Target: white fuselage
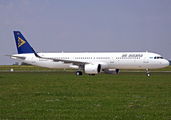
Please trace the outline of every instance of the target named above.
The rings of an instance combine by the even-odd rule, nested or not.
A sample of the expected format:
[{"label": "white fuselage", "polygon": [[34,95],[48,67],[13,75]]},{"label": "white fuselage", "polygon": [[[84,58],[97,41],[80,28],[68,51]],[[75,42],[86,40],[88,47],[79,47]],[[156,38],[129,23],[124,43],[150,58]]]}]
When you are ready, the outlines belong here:
[{"label": "white fuselage", "polygon": [[[38,53],[38,55],[45,58],[49,58],[67,60],[78,61],[82,62],[86,62],[90,63],[95,64],[95,63],[100,64],[102,69],[108,68],[109,69],[154,69],[161,68],[165,67],[169,65],[169,62],[165,59],[162,58],[159,54],[147,52],[106,52],[108,53],[103,52],[101,53]],[[76,65],[71,64],[73,63],[66,63],[59,61],[55,61],[47,59],[39,58],[38,58],[33,54],[35,53],[29,53],[27,54],[16,54],[12,56],[26,57],[24,58],[26,59],[15,58],[17,57],[11,57],[11,58],[19,60],[19,61],[34,65],[43,67],[54,68],[69,68],[76,69],[80,68]]]}]

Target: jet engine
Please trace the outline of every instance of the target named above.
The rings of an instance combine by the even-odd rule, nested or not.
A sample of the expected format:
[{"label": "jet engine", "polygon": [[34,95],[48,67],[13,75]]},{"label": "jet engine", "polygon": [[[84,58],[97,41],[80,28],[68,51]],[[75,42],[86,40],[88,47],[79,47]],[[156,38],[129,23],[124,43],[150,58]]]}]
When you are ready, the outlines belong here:
[{"label": "jet engine", "polygon": [[104,73],[109,74],[118,74],[120,70],[118,69],[103,69]]},{"label": "jet engine", "polygon": [[101,65],[99,64],[85,64],[85,65],[84,69],[85,73],[90,74],[99,74],[101,71]]}]

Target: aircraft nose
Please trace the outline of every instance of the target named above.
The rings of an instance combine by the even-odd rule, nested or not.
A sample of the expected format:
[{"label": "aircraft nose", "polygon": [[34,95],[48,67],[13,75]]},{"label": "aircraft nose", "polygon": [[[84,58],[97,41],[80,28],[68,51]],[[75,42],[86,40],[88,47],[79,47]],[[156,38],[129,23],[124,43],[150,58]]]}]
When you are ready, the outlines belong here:
[{"label": "aircraft nose", "polygon": [[165,59],[164,64],[165,66],[166,64],[166,67],[170,65],[168,64],[170,64],[168,60]]}]

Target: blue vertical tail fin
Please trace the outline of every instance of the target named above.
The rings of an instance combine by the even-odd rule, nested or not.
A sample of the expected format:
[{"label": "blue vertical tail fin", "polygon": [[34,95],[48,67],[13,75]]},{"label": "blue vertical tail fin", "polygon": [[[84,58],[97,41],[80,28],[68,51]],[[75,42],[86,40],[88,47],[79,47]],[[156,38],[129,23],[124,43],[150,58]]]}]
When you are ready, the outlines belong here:
[{"label": "blue vertical tail fin", "polygon": [[18,49],[18,54],[30,53],[34,53],[34,52],[31,46],[30,45],[21,33],[20,31],[14,31],[14,35],[16,43],[17,51]]}]

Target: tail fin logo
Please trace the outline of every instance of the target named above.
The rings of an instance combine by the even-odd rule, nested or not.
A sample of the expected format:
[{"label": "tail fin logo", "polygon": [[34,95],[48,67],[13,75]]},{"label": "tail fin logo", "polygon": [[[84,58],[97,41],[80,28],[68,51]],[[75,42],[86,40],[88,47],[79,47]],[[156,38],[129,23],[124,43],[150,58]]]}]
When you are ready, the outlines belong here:
[{"label": "tail fin logo", "polygon": [[22,46],[22,45],[26,43],[26,42],[19,37],[18,38],[18,48]]}]

